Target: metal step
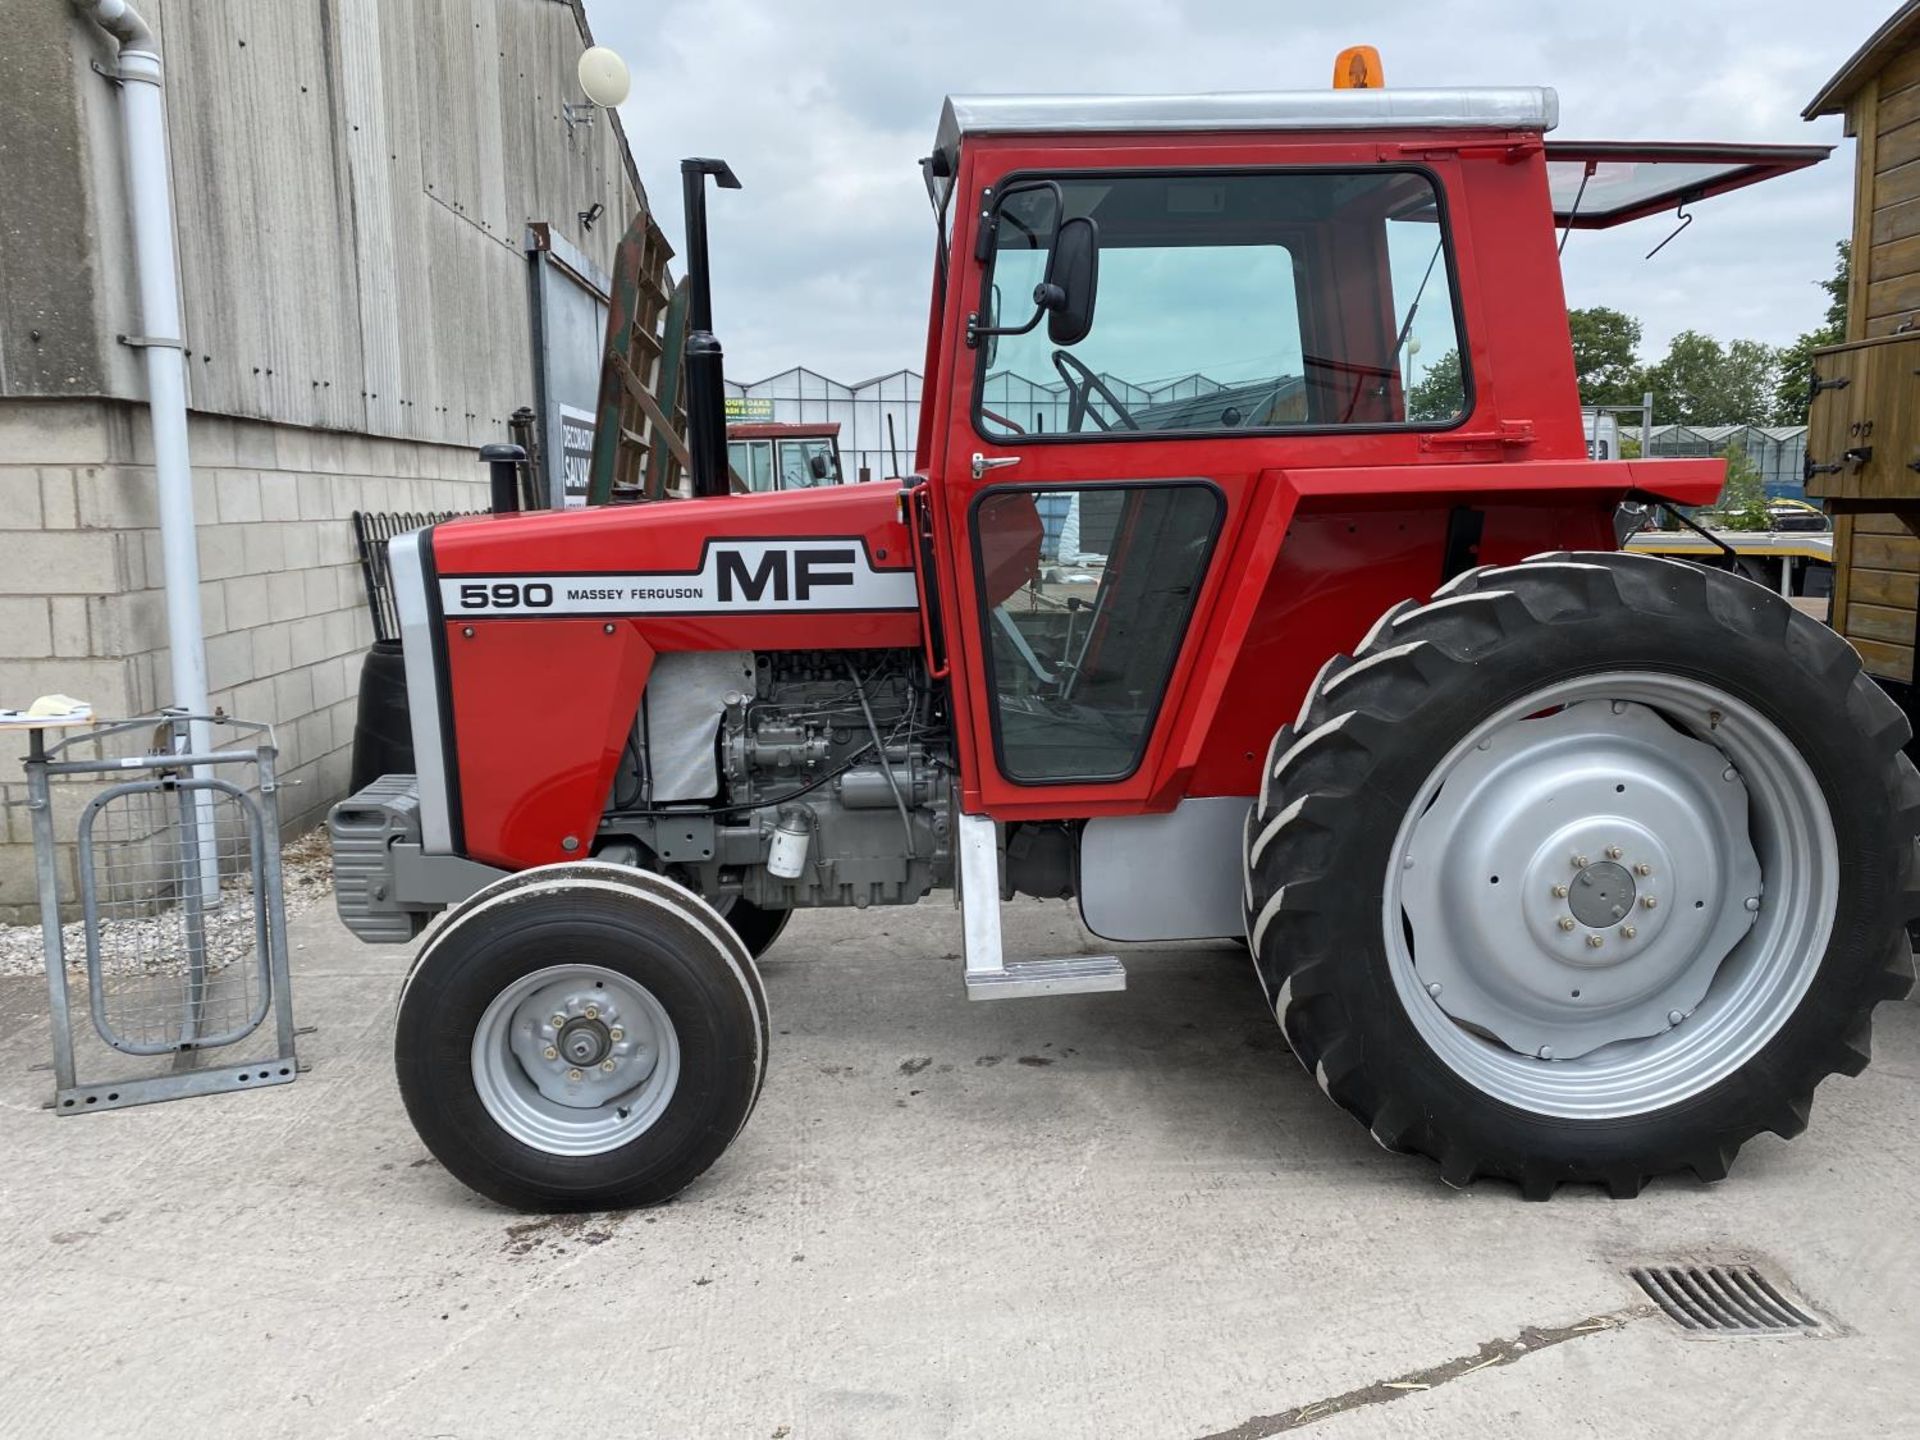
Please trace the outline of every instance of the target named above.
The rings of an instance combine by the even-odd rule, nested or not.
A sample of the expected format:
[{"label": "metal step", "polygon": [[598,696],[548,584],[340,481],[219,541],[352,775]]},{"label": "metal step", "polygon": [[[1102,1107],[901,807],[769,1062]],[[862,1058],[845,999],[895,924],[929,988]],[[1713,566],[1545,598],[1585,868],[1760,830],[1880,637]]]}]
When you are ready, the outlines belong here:
[{"label": "metal step", "polygon": [[1125,971],[1119,959],[1111,955],[1084,955],[1032,960],[1006,960],[1002,947],[998,842],[994,822],[986,816],[959,814],[956,827],[967,993],[972,1000],[1024,998],[1052,994],[1119,991],[1125,988]]},{"label": "metal step", "polygon": [[1125,990],[1126,972],[1118,957],[1111,955],[1079,955],[1055,958],[1008,961],[999,970],[969,970],[966,976],[966,990],[971,1000],[1012,999],[1054,994],[1116,991]]}]

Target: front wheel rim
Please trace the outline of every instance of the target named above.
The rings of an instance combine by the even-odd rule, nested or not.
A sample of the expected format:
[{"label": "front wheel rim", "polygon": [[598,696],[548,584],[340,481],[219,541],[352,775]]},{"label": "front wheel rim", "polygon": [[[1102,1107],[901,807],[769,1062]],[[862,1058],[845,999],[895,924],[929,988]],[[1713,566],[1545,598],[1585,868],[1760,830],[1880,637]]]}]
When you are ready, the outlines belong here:
[{"label": "front wheel rim", "polygon": [[[1656,1111],[1708,1090],[1749,1062],[1794,1014],[1823,958],[1837,909],[1838,849],[1824,793],[1796,746],[1752,706],[1704,680],[1661,671],[1621,671],[1579,678],[1533,691],[1481,722],[1433,769],[1414,798],[1388,861],[1382,920],[1390,971],[1398,998],[1426,1044],[1457,1075],[1487,1095],[1529,1112],[1575,1119],[1610,1119]],[[1665,789],[1665,804],[1632,804],[1627,796]],[[1496,925],[1492,894],[1511,907],[1510,924]]]},{"label": "front wheel rim", "polygon": [[551,965],[518,978],[498,993],[483,1013],[472,1040],[470,1059],[475,1090],[488,1115],[511,1137],[548,1155],[599,1155],[628,1143],[658,1123],[677,1090],[682,1058],[677,1032],[664,1007],[648,988],[619,972],[599,965]]}]

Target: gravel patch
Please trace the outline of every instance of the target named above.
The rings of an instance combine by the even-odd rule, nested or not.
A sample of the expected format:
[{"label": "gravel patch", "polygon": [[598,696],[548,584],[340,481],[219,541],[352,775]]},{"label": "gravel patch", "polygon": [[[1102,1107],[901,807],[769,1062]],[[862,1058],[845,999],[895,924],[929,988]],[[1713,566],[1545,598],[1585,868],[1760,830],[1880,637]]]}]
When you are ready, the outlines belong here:
[{"label": "gravel patch", "polygon": [[[171,907],[138,920],[118,919],[109,928],[105,969],[109,974],[151,973],[166,974],[178,969],[180,915]],[[282,847],[282,866],[285,915],[290,919],[332,902],[329,837],[321,826]],[[223,885],[223,904],[206,915],[209,968],[215,971],[253,954],[253,915],[246,900],[248,877],[237,875]],[[0,925],[0,977],[15,977],[44,974],[45,958],[41,925]],[[62,927],[63,949],[69,971],[85,969],[84,926],[77,920]]]}]

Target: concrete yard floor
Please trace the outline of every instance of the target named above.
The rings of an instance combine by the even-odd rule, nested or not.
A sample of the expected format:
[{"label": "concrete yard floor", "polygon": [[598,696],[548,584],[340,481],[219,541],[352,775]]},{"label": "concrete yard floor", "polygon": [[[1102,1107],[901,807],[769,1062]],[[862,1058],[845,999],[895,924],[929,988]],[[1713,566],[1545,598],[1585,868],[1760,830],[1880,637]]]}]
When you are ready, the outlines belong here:
[{"label": "concrete yard floor", "polygon": [[[391,1022],[404,953],[358,946],[323,911],[296,922],[296,1006],[309,1070],[293,1086],[57,1121],[47,1110],[45,990],[30,979],[0,985],[0,1286],[0,1435],[23,1436],[824,1437],[1263,1437],[1298,1424],[1321,1436],[1884,1436],[1919,1434],[1920,1006],[1882,1007],[1873,1069],[1822,1088],[1808,1136],[1753,1141],[1727,1184],[1662,1181],[1633,1203],[1575,1190],[1534,1205],[1503,1184],[1449,1191],[1426,1160],[1385,1155],[1289,1057],[1237,947],[1129,951],[1127,992],[977,1005],[963,998],[955,913],[933,904],[913,911],[800,916],[764,966],[776,1036],[760,1108],[730,1153],[682,1198],[655,1211],[540,1221],[504,1212],[466,1192],[428,1157],[405,1120],[391,1076]],[[1690,1339],[1649,1307],[1624,1272],[1636,1262],[1750,1258],[1791,1283],[1836,1324],[1827,1337]],[[1090,946],[1063,905],[1009,906],[1009,940],[1027,954]]]}]

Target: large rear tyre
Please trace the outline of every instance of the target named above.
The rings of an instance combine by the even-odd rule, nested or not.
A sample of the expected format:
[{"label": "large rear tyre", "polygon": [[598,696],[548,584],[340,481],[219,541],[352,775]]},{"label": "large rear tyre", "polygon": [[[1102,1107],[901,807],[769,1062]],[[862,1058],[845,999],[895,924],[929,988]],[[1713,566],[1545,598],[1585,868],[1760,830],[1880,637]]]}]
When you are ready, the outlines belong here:
[{"label": "large rear tyre", "polygon": [[1257,966],[1289,1043],[1326,1092],[1388,1148],[1433,1156],[1452,1185],[1497,1175],[1542,1199],[1565,1181],[1597,1182],[1623,1197],[1666,1171],[1722,1179],[1741,1144],[1764,1129],[1788,1138],[1805,1128],[1815,1087],[1830,1073],[1857,1074],[1868,1062],[1871,1007],[1907,992],[1913,975],[1905,922],[1916,913],[1920,778],[1901,752],[1909,727],[1843,641],[1769,591],[1727,574],[1634,554],[1577,554],[1466,573],[1424,606],[1408,602],[1385,615],[1352,657],[1335,657],[1274,745],[1248,828],[1248,931]]},{"label": "large rear tyre", "polygon": [[515,875],[471,901],[431,938],[403,992],[394,1045],[402,1099],[421,1139],[450,1172],[481,1194],[518,1210],[549,1212],[650,1205],[669,1199],[703,1173],[737,1136],[757,1097],[766,1066],[766,1013],[757,975],[738,940],[699,898],[652,876],[643,885],[607,866],[583,865]]}]

